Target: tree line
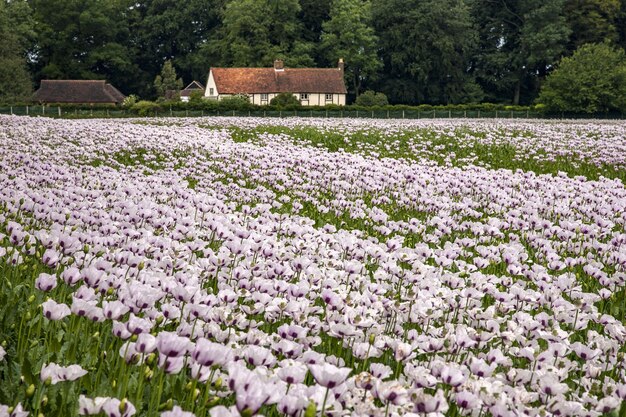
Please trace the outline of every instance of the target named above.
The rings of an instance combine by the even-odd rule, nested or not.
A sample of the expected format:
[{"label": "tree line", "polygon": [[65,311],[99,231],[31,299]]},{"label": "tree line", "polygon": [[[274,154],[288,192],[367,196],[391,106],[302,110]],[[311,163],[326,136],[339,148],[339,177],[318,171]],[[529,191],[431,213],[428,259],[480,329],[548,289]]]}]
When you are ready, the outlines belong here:
[{"label": "tree line", "polygon": [[345,59],[346,84],[352,98],[368,90],[383,92],[392,104],[449,104],[479,102],[529,104],[535,101],[545,80],[563,58],[572,57],[579,48],[589,44],[603,44],[618,52],[626,46],[626,0],[185,0],[0,0],[0,101],[17,100],[28,96],[41,79],[106,79],[123,92],[149,99],[157,97],[155,79],[168,59],[185,83],[195,80],[205,83],[209,67],[271,66],[275,59],[283,59],[287,67],[335,67],[339,58]]}]

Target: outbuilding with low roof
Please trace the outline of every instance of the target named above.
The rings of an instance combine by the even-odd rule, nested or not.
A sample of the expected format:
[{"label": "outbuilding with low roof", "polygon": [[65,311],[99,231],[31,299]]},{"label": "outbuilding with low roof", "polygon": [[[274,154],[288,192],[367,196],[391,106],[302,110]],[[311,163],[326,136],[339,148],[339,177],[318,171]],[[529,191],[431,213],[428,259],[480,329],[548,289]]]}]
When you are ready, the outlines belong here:
[{"label": "outbuilding with low roof", "polygon": [[40,87],[34,94],[34,100],[40,103],[79,104],[121,104],[126,97],[120,91],[110,84],[103,80],[42,80]]}]

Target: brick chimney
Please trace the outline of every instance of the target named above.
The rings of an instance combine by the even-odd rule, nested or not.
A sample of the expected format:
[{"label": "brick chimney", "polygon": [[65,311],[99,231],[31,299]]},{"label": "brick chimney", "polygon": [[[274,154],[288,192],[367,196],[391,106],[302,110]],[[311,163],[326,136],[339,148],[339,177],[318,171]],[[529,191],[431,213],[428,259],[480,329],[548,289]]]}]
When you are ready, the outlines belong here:
[{"label": "brick chimney", "polygon": [[338,65],[338,69],[342,72],[344,72],[344,68],[345,66],[343,58],[339,58]]},{"label": "brick chimney", "polygon": [[278,59],[274,61],[274,67],[275,71],[284,71],[284,64],[283,60],[280,60]]}]

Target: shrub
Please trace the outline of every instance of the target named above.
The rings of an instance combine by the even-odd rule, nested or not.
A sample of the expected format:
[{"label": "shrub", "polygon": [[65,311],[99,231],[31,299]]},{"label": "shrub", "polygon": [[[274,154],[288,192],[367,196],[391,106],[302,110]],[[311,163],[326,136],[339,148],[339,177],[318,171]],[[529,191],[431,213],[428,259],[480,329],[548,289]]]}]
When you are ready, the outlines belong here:
[{"label": "shrub", "polygon": [[366,107],[379,106],[384,106],[388,105],[388,101],[387,97],[384,93],[376,92],[369,90],[362,94],[357,97],[355,104]]},{"label": "shrub", "polygon": [[233,96],[226,97],[219,101],[219,108],[225,110],[247,110],[253,107],[248,97],[244,95],[235,95]]},{"label": "shrub", "polygon": [[138,97],[136,95],[132,94],[131,94],[124,99],[122,103],[122,107],[128,109],[132,108],[137,102],[138,101]]},{"label": "shrub", "polygon": [[592,113],[612,111],[626,111],[626,57],[624,50],[615,48],[608,44],[587,44],[582,46],[574,52],[573,56],[564,58],[559,63],[556,70],[549,75],[542,88],[537,102],[545,105],[547,111],[568,111],[580,113]]},{"label": "shrub", "polygon": [[204,92],[202,91],[193,91],[190,95],[189,100],[189,104],[192,106],[196,106],[201,104],[204,99]]},{"label": "shrub", "polygon": [[131,110],[140,116],[150,116],[156,113],[161,111],[161,108],[159,104],[154,102],[148,101],[143,100],[138,102],[131,107]]},{"label": "shrub", "polygon": [[274,106],[280,109],[296,109],[301,106],[300,101],[291,93],[280,93],[270,100],[270,105]]}]

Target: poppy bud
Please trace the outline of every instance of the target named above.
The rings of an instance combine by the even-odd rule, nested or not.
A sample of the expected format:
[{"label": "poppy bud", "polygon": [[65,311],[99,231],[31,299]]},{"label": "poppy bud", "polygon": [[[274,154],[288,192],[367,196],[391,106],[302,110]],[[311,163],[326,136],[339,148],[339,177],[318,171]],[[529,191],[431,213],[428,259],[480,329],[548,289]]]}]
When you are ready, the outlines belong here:
[{"label": "poppy bud", "polygon": [[171,398],[166,401],[159,406],[159,411],[167,410],[171,410],[173,407],[173,401]]},{"label": "poppy bud", "polygon": [[206,404],[208,408],[212,407],[217,404],[220,400],[220,398],[216,396],[209,399],[208,399]]},{"label": "poppy bud", "polygon": [[253,411],[249,408],[245,408],[244,410],[240,412],[241,417],[252,417],[253,413]]},{"label": "poppy bud", "polygon": [[119,406],[119,410],[121,414],[124,414],[127,408],[127,399],[125,398],[123,398],[120,403]]},{"label": "poppy bud", "polygon": [[146,361],[146,364],[150,365],[154,364],[156,357],[156,356],[154,353],[150,353],[147,357],[145,363]]},{"label": "poppy bud", "polygon": [[46,407],[48,403],[49,400],[47,395],[44,395],[41,401],[41,405],[42,407]]},{"label": "poppy bud", "polygon": [[36,298],[34,294],[32,295],[28,298],[28,303],[32,303],[31,304],[35,301]]},{"label": "poppy bud", "polygon": [[117,381],[115,380],[113,380],[111,384],[112,388],[116,388],[117,384]]},{"label": "poppy bud", "polygon": [[35,386],[36,385],[32,384],[31,385],[30,384],[26,390],[26,397],[29,398],[33,396],[35,391]]}]

